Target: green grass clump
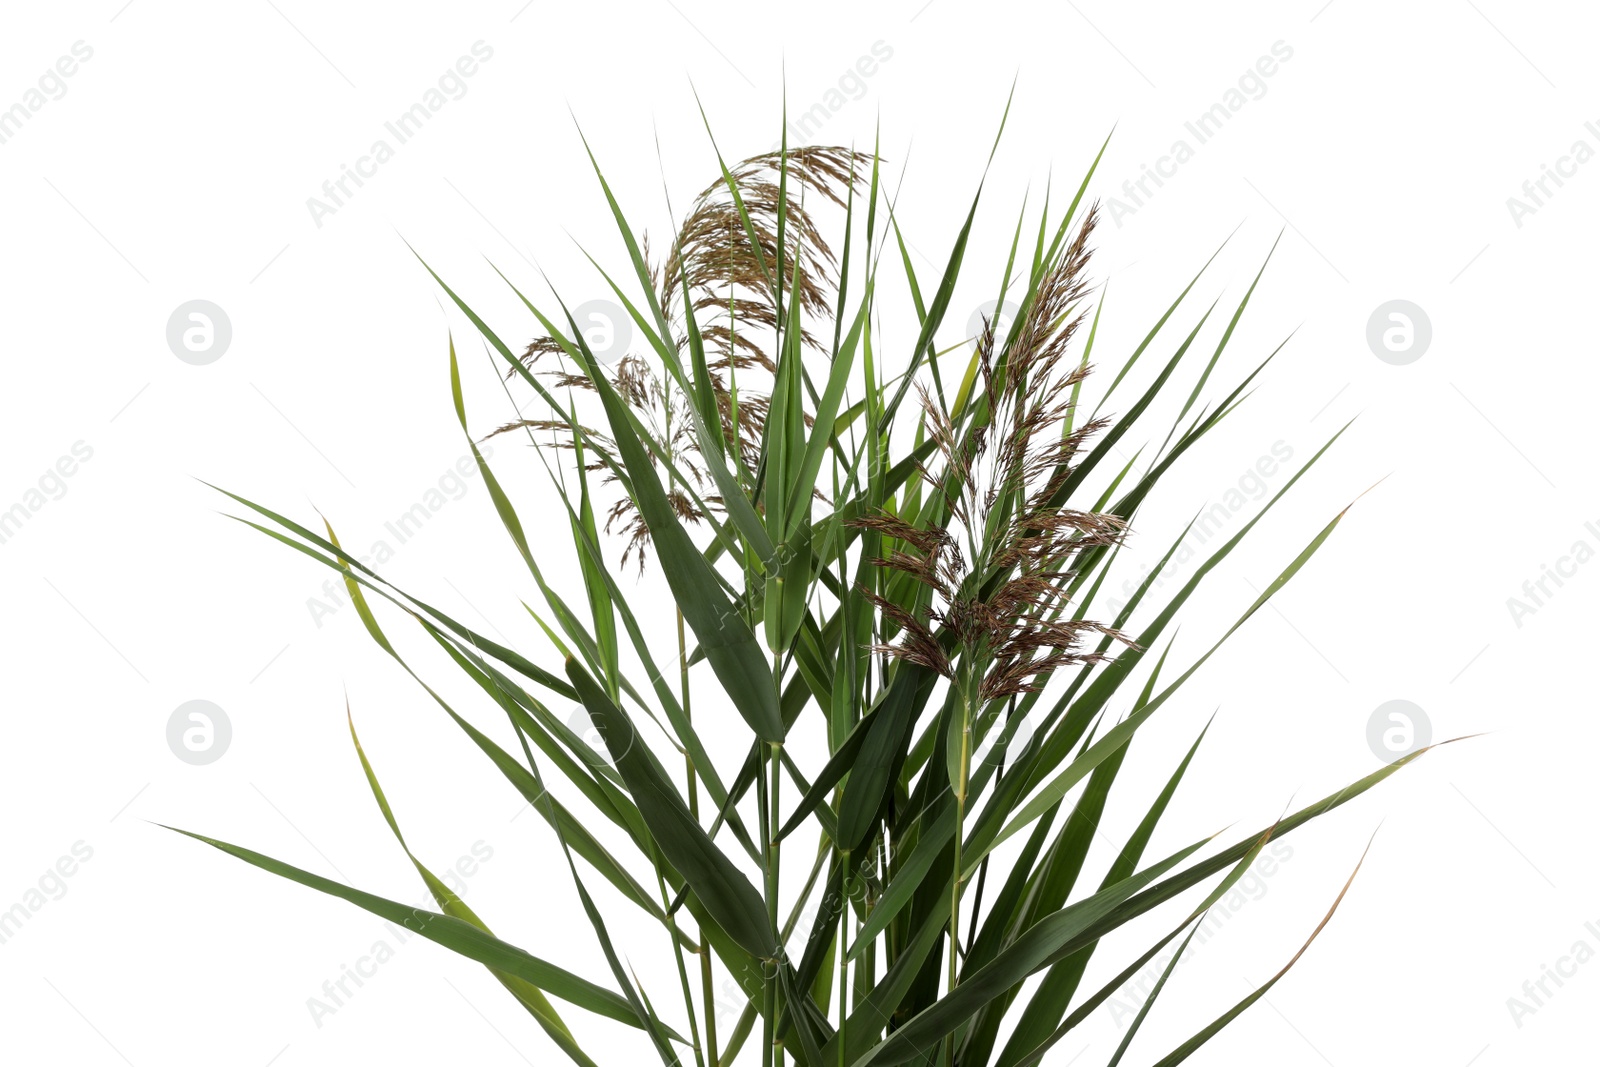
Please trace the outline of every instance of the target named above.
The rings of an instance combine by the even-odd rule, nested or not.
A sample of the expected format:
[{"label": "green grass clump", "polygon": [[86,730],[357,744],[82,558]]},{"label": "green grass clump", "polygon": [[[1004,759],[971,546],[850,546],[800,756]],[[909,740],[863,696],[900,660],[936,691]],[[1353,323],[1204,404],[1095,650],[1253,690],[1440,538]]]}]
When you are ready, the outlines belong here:
[{"label": "green grass clump", "polygon": [[[433,913],[372,895],[221,841],[200,839],[268,871],[356,904],[486,966],[574,1063],[619,1062],[582,1048],[562,1015],[575,1007],[639,1031],[666,1063],[887,1067],[904,1064],[1032,1065],[1174,941],[1188,938],[1271,840],[1359,796],[1420,752],[1228,844],[1202,838],[1164,856],[1145,853],[1202,741],[1197,737],[1156,794],[1119,800],[1144,815],[1102,871],[1085,864],[1131,743],[1207,659],[1319,551],[1344,514],[1335,515],[1234,620],[1190,619],[1214,643],[1187,665],[1168,664],[1176,623],[1195,591],[1332,444],[1332,439],[1164,602],[1154,593],[1187,528],[1111,619],[1086,618],[1141,510],[1178,462],[1237,407],[1275,350],[1228,391],[1207,388],[1257,285],[1253,281],[1209,356],[1193,345],[1212,308],[1167,350],[1193,281],[1130,353],[1090,376],[1101,312],[1090,270],[1096,210],[1085,202],[1093,164],[1063,211],[1020,212],[996,291],[1018,308],[1013,323],[936,350],[980,204],[975,196],[937,283],[916,277],[875,153],[810,147],[719,165],[720,177],[694,199],[665,254],[655,259],[600,176],[634,276],[608,284],[644,346],[604,364],[562,301],[528,307],[536,339],[513,347],[438,279],[539,411],[492,429],[532,444],[550,477],[528,496],[570,532],[570,553],[530,540],[518,504],[485,462],[468,418],[453,341],[449,357],[454,405],[499,517],[530,574],[548,644],[525,652],[503,646],[390,583],[341,548],[337,539],[235,495],[255,527],[339,572],[371,637],[403,667],[550,827],[611,978],[601,985],[501,939],[412,854],[359,741],[360,763],[387,824],[439,904]],[[375,610],[416,623],[478,689],[507,747],[413,672]],[[660,926],[678,989],[647,989],[614,946],[595,894]],[[1162,936],[1098,989],[1082,982],[1102,939],[1171,901]],[[915,342],[879,350],[878,271],[900,272],[915,314]],[[676,634],[657,630],[633,567],[670,591]],[[1178,1063],[1266,992],[1283,972],[1158,1062]],[[729,979],[750,996],[736,1022],[718,1021],[717,992]],[[701,739],[739,733],[744,759],[718,766]],[[601,753],[555,709],[581,704],[605,745]],[[1171,975],[1170,963],[1109,1062],[1118,1063]],[[563,600],[553,574],[581,575],[582,601]],[[1161,363],[1141,394],[1129,374],[1146,356]],[[1150,426],[1169,397],[1177,419]],[[1148,440],[1124,463],[1117,445]]]}]

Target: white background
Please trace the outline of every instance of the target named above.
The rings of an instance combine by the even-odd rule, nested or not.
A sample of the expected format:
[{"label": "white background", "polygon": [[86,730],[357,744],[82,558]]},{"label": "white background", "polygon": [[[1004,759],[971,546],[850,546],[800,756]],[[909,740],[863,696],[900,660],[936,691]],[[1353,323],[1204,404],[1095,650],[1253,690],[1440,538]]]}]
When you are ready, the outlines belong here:
[{"label": "white background", "polygon": [[[78,441],[93,451],[0,548],[5,661],[0,910],[52,891],[0,950],[6,1057],[91,1064],[546,1063],[559,1054],[482,969],[416,939],[319,1025],[306,1002],[387,933],[372,915],[259,872],[153,824],[193,827],[407,902],[424,895],[366,793],[343,720],[347,692],[363,740],[418,854],[438,870],[487,847],[464,895],[502,935],[599,980],[607,976],[546,832],[417,687],[371,645],[348,606],[314,620],[325,571],[234,522],[202,477],[311,521],[319,509],[362,552],[467,452],[447,397],[446,331],[462,350],[473,431],[487,433],[509,410],[477,339],[403,244],[407,240],[515,345],[537,331],[484,259],[546,301],[536,262],[572,304],[604,292],[577,246],[623,273],[627,264],[573,124],[577,118],[635,225],[666,235],[670,217],[717,174],[691,81],[730,160],[764,151],[777,139],[782,85],[796,113],[820,102],[878,41],[891,53],[809,140],[869,147],[879,121],[918,275],[930,290],[965,214],[1014,75],[1017,93],[942,344],[958,342],[972,309],[993,296],[1022,195],[1035,210],[1053,172],[1056,211],[1114,125],[1095,191],[1135,207],[1099,230],[1096,274],[1113,276],[1096,362],[1113,369],[1219,243],[1240,227],[1151,354],[1164,359],[1213,298],[1224,301],[1198,343],[1206,352],[1281,229],[1284,237],[1212,387],[1228,387],[1298,326],[1248,404],[1179,470],[1139,523],[1139,559],[1153,559],[1198,508],[1216,503],[1279,441],[1302,462],[1352,416],[1356,423],[1192,601],[1173,660],[1192,661],[1330,517],[1370,487],[1314,562],[1202,670],[1135,745],[1106,833],[1118,840],[1213,709],[1221,710],[1152,856],[1234,823],[1228,839],[1379,767],[1365,737],[1373,709],[1394,698],[1420,705],[1436,738],[1486,734],[1442,750],[1289,840],[1294,855],[1173,980],[1128,1061],[1151,1062],[1281,966],[1316,924],[1378,824],[1383,826],[1341,912],[1292,973],[1194,1063],[1469,1065],[1592,1061],[1600,963],[1586,964],[1519,1020],[1506,1003],[1582,941],[1600,951],[1600,872],[1593,851],[1594,627],[1600,565],[1584,565],[1519,621],[1507,604],[1581,541],[1600,549],[1600,502],[1592,472],[1595,256],[1600,163],[1585,164],[1519,221],[1506,203],[1581,140],[1600,150],[1593,13],[1582,5],[1342,0],[1283,3],[726,5],[703,2],[371,4],[107,2],[9,7],[0,41],[0,107],[11,107],[80,40],[93,54],[0,148],[5,324],[0,509],[19,503]],[[518,600],[536,598],[474,477],[383,570],[401,584],[555,665]],[[493,51],[464,88],[320,227],[306,205],[480,40]],[[1159,191],[1136,206],[1122,191],[1280,42],[1293,53]],[[494,460],[563,581],[571,561],[536,462],[509,442]],[[234,737],[219,762],[190,767],[167,749],[167,718],[191,698],[225,708]],[[221,360],[192,367],[167,348],[167,317],[192,298],[225,308],[234,336]],[[1422,359],[1394,367],[1367,348],[1367,317],[1391,298],[1423,307],[1434,335]],[[656,934],[620,919],[612,929],[663,1003],[673,999]],[[1048,1061],[1103,1063],[1120,1037],[1102,1011]],[[602,1062],[637,1062],[645,1047],[573,1009],[567,1014]],[[882,351],[902,354],[912,341],[904,289],[885,282]],[[78,842],[93,855],[57,884],[45,875]]]}]

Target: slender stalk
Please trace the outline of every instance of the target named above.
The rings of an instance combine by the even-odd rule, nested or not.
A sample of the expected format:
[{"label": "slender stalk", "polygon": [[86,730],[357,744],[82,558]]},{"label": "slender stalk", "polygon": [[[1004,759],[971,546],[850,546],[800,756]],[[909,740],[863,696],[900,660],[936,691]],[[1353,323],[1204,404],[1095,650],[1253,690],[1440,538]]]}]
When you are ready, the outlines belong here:
[{"label": "slender stalk", "polygon": [[716,1067],[720,1063],[717,1048],[716,1017],[716,1008],[711,950],[702,932],[699,949],[702,991],[705,1026],[705,1042],[707,1062],[711,1067]]},{"label": "slender stalk", "polygon": [[[658,856],[655,866],[658,884],[673,949],[673,955],[677,967],[690,1030],[690,1038],[697,1067],[706,1067],[707,1062],[702,1051],[687,970],[684,963],[676,920],[670,906],[671,895],[668,891]],[[702,957],[705,950],[703,944],[698,950]],[[710,1067],[717,1067],[713,1056]]]},{"label": "slender stalk", "polygon": [[[765,1023],[767,1039],[764,1056],[769,1057],[774,1067],[782,1067],[783,1049],[776,1028],[778,1009],[778,978],[785,956],[779,921],[779,878],[780,844],[776,837],[780,825],[780,799],[782,742],[773,742],[762,763],[770,767],[770,777],[763,784],[771,790],[765,805],[766,822],[761,829],[765,866],[764,886],[771,938],[775,946],[775,956],[770,965],[766,980],[767,1017]],[[772,671],[774,688],[781,702],[783,685],[781,653],[773,649]]]},{"label": "slender stalk", "polygon": [[839,929],[839,939],[836,951],[838,971],[838,990],[839,1020],[837,1029],[838,1067],[846,1067],[846,1027],[848,1015],[847,985],[848,965],[846,955],[849,944],[848,937],[850,914],[849,892],[850,850],[841,850],[840,892],[841,907]]},{"label": "slender stalk", "polygon": [[777,990],[779,969],[784,966],[784,952],[778,926],[780,842],[776,841],[776,830],[780,824],[780,800],[782,743],[772,743],[771,748],[771,764],[769,812],[769,834],[767,880],[767,902],[770,922],[775,941],[779,942],[769,982],[773,1025],[773,1058],[775,1067],[782,1067],[784,1055],[781,1039],[774,1028],[777,1015]]},{"label": "slender stalk", "polygon": [[[688,655],[686,645],[685,622],[681,607],[676,613],[676,620],[680,673],[680,701],[686,721],[692,721],[690,702]],[[687,781],[688,803],[691,815],[698,818],[698,797],[697,776],[692,757],[686,751],[685,760]]]},{"label": "slender stalk", "polygon": [[[769,767],[770,751],[762,747],[758,767],[758,828],[761,844],[764,880],[764,894],[768,909],[769,925],[775,936],[776,924],[774,873],[772,865],[772,816],[768,778],[776,776],[776,768]],[[762,1060],[763,1067],[773,1067],[776,1008],[775,960],[766,962],[763,977],[763,1019]]]},{"label": "slender stalk", "polygon": [[[875,938],[871,943],[865,945],[857,959],[853,986],[852,1007],[859,1008],[869,995],[877,980],[877,968],[878,942]],[[879,832],[871,844],[875,872],[880,881],[887,879],[890,868],[886,850],[884,832]],[[870,919],[878,903],[877,893],[870,882],[864,882],[863,911],[861,919],[855,923],[851,940],[859,937],[866,921]],[[885,955],[892,955],[892,950]]]},{"label": "slender stalk", "polygon": [[[972,680],[964,679],[960,684],[960,732],[958,772],[952,784],[956,806],[956,825],[953,846],[954,855],[951,890],[947,990],[947,995],[957,987],[959,980],[960,931],[959,926],[962,879],[962,852],[966,803],[970,768],[972,712]],[[953,1032],[944,1038],[944,1061],[947,1067],[954,1067],[955,1041]]]},{"label": "slender stalk", "polygon": [[[702,931],[699,955],[704,1020],[706,1061],[712,1067],[717,1067],[718,1061],[713,963],[711,951]],[[676,613],[676,620],[680,673],[680,700],[686,721],[692,721],[690,694],[688,657],[683,613],[680,608]],[[688,801],[691,817],[698,819],[698,795],[697,776],[692,757],[685,752]]]},{"label": "slender stalk", "polygon": [[[979,915],[981,911],[988,869],[991,856],[986,854],[980,865],[975,888],[975,901],[969,921],[969,927],[963,954],[969,954],[976,939]],[[1006,772],[1007,752],[1001,751],[999,759],[997,778],[1003,778]],[[1007,725],[1016,714],[1016,697],[1012,696],[1006,721]],[[1001,729],[1001,724],[997,723],[991,726],[991,730]]]},{"label": "slender stalk", "polygon": [[[692,993],[675,916],[670,904],[670,897],[658,856],[655,865],[658,884],[672,945],[674,961],[678,969],[683,1000],[688,1020],[696,1067],[717,1067],[713,1036],[708,1061],[701,1044]],[[688,712],[687,664],[684,643],[683,617],[680,609],[678,615],[678,632],[685,716]],[[696,776],[692,759],[686,753],[685,757],[691,813],[696,805]],[[708,959],[703,930],[697,953],[702,962],[702,983],[707,984],[709,976],[705,970]],[[708,998],[705,1005],[707,1032],[714,1035],[713,1006]]]}]

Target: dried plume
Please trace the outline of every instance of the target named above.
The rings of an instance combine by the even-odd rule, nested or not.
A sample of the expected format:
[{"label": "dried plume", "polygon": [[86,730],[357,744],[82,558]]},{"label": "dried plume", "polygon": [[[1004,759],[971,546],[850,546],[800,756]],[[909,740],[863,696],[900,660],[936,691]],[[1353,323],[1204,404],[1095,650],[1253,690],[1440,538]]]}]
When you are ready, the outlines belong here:
[{"label": "dried plume", "polygon": [[[781,153],[773,152],[746,159],[729,170],[739,191],[738,204],[722,178],[697,195],[665,260],[652,258],[647,234],[641,247],[657,300],[676,334],[672,339],[687,369],[689,344],[683,306],[685,289],[704,343],[725,444],[749,471],[758,467],[774,364],[766,350],[779,322],[779,301],[770,279],[780,278],[784,302],[798,298],[804,319],[831,319],[838,274],[837,262],[815,219],[815,197],[842,208],[846,191],[863,180],[868,160],[844,148],[819,145],[789,150],[784,191],[782,258],[780,262],[778,229]],[[681,521],[699,523],[707,510],[722,512],[721,498],[701,491],[712,484],[693,427],[689,398],[676,388],[653,352],[620,358],[607,378],[693,487],[693,494],[675,480],[668,495]],[[548,335],[533,339],[521,358],[524,366],[550,376],[562,388],[593,391],[588,375],[568,370],[560,343]],[[635,554],[642,573],[651,534],[630,497],[622,493],[607,512],[606,531],[624,536],[623,565]],[[516,420],[496,429],[490,436],[524,429],[540,432],[539,443],[571,449],[574,429],[563,412],[549,418]],[[611,438],[581,426],[589,470],[606,471],[601,484],[617,481],[608,463],[616,458]],[[802,329],[802,343],[818,347],[811,334]]]},{"label": "dried plume", "polygon": [[979,390],[965,411],[951,415],[922,388],[920,394],[928,436],[935,443],[938,460],[921,468],[922,477],[947,507],[947,522],[920,528],[900,517],[883,513],[858,519],[856,525],[878,531],[894,545],[878,562],[884,568],[907,575],[928,589],[925,608],[909,610],[869,590],[865,593],[899,630],[898,640],[874,649],[955,679],[961,656],[983,668],[977,695],[984,702],[1039,689],[1049,674],[1063,665],[1101,662],[1106,657],[1082,647],[1086,635],[1106,635],[1131,646],[1124,634],[1097,622],[1072,618],[1066,610],[1072,558],[1087,547],[1116,545],[1126,534],[1125,521],[1113,514],[1072,509],[1059,498],[1079,452],[1106,424],[1102,419],[1072,427],[1074,391],[1090,368],[1067,357],[1083,320],[1091,237],[1098,215],[1091,207],[1073,240],[1046,270],[1034,297],[1006,338],[997,338],[989,321],[977,340]]}]

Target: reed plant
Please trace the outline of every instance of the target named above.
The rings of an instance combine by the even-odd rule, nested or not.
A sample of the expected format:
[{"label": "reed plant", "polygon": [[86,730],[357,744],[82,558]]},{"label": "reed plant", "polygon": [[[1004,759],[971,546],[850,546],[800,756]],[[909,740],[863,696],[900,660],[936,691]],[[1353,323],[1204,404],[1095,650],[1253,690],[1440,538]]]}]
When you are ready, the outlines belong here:
[{"label": "reed plant", "polygon": [[[584,1048],[566,1018],[580,1010],[634,1031],[665,1064],[839,1067],[1034,1065],[1163,952],[1171,960],[1107,1063],[1121,1061],[1199,926],[1270,842],[1354,799],[1421,754],[1411,754],[1253,832],[1147,855],[1205,736],[1149,789],[1123,779],[1124,757],[1198,669],[1324,546],[1345,512],[1314,531],[1263,592],[1231,618],[1192,617],[1190,598],[1340,436],[1336,432],[1239,529],[1162,596],[1187,526],[1110,618],[1089,618],[1089,606],[1128,577],[1118,558],[1149,499],[1246,398],[1281,344],[1225,389],[1213,386],[1261,275],[1257,274],[1212,343],[1196,343],[1216,307],[1189,311],[1194,277],[1130,352],[1107,354],[1096,340],[1106,300],[1092,269],[1097,213],[1088,195],[1099,154],[1063,206],[1048,193],[1035,217],[1024,203],[990,282],[1017,314],[939,349],[982,197],[975,194],[939,277],[917,276],[877,151],[802,146],[727,164],[711,139],[718,177],[694,198],[659,255],[629,222],[597,163],[593,167],[627,256],[620,278],[594,264],[642,344],[606,364],[558,294],[539,304],[506,279],[530,314],[532,343],[509,342],[434,273],[535,413],[498,424],[469,420],[454,341],[448,347],[453,404],[501,524],[526,569],[505,583],[528,588],[543,639],[538,648],[512,649],[393,584],[342,548],[331,524],[308,525],[230,492],[247,524],[339,573],[368,632],[550,829],[542,844],[570,880],[593,934],[594,958],[553,961],[502,939],[412,852],[351,722],[360,765],[387,826],[438,904],[420,910],[207,836],[190,835],[274,874],[355,904],[487,967],[567,1058],[584,1065],[623,1063],[629,1040]],[[618,953],[606,914],[625,908],[662,932],[653,989]],[[478,448],[492,434],[525,441],[549,477],[536,485],[503,485]],[[394,624],[470,679],[480,707],[457,706],[415,670]],[[1141,952],[1119,946],[1103,981],[1085,982],[1103,940],[1152,913],[1161,925]],[[1157,1061],[1179,1063],[1267,992],[1288,967]],[[1110,804],[1138,817],[1114,856],[1087,863]],[[1179,618],[1210,642],[1188,663],[1168,663]],[[879,271],[900,274],[911,308],[878,306]],[[719,1017],[718,991],[731,979],[748,997],[735,1021]],[[714,761],[703,739],[736,734],[743,759]],[[592,742],[559,708],[581,705],[603,745]],[[661,594],[669,594],[676,635],[655,624]],[[884,321],[911,323],[892,347]],[[547,517],[530,538],[529,507]]]}]

